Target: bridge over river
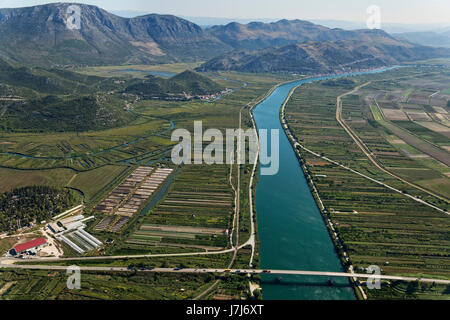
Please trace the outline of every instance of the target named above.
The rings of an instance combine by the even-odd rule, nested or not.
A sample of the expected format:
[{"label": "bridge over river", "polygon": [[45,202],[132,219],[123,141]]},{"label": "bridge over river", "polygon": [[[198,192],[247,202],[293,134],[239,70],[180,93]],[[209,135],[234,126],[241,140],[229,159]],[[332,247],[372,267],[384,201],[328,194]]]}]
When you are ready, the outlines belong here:
[{"label": "bridge over river", "polygon": [[[143,268],[109,267],[79,267],[81,271],[126,272],[132,272],[169,273],[202,274],[260,274],[287,275],[308,276],[327,277],[332,278],[336,277],[341,278],[358,278],[376,280],[387,280],[413,282],[420,282],[450,285],[450,280],[396,276],[384,275],[365,274],[338,272],[314,271],[292,270],[269,270],[247,269],[202,269],[162,268]],[[65,271],[69,268],[65,266],[27,265],[8,264],[7,260],[2,262],[4,264],[0,264],[0,268],[8,268],[32,270],[44,270]]]}]

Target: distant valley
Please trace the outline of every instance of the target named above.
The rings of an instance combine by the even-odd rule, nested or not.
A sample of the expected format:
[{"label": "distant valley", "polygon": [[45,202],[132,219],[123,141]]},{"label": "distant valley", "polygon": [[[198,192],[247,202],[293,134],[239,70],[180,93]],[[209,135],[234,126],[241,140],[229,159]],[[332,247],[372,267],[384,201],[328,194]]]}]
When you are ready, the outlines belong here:
[{"label": "distant valley", "polygon": [[148,76],[143,79],[120,77],[108,78],[96,75],[91,76],[75,72],[76,67],[143,64],[150,65],[179,62],[196,62],[198,72],[233,71],[255,73],[323,74],[348,72],[375,68],[426,59],[450,56],[450,49],[423,46],[402,38],[392,36],[381,30],[354,30],[332,29],[302,20],[283,20],[269,23],[255,22],[244,24],[235,22],[205,29],[184,19],[173,16],[152,14],[133,18],[122,18],[95,6],[81,5],[80,29],[70,30],[66,24],[69,3],[57,3],[32,7],[0,10],[0,97],[6,97],[0,103],[0,127],[6,131],[81,131],[112,128],[122,126],[136,118],[128,110],[136,100],[173,100],[210,99],[226,92],[226,88],[204,75],[191,71],[182,72],[170,79]]},{"label": "distant valley", "polygon": [[149,76],[144,80],[129,78],[114,79],[95,76],[89,76],[66,70],[38,68],[30,68],[12,64],[0,59],[0,106],[0,131],[13,132],[80,132],[92,130],[102,130],[122,126],[136,119],[136,116],[128,112],[132,102],[141,99],[170,99],[187,100],[202,96],[206,97],[216,95],[225,90],[225,88],[201,74],[190,71],[181,73],[168,80],[156,77]]}]

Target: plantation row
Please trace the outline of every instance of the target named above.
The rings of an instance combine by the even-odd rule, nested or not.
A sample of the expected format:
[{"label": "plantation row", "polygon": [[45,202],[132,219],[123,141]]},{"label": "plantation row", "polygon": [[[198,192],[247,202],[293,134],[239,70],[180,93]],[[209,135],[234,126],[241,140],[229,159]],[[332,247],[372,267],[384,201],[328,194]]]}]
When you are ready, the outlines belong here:
[{"label": "plantation row", "polygon": [[[381,186],[360,176],[331,164],[308,153],[303,152],[305,159],[321,198],[340,236],[354,266],[360,269],[374,264],[380,266],[385,273],[412,275],[420,274],[438,276],[450,278],[450,221],[446,215]],[[295,92],[286,109],[288,122],[299,142],[316,152],[405,192],[418,196],[445,207],[444,203],[391,177],[373,166],[336,120],[336,97],[369,80],[380,79],[381,75],[359,79],[351,88],[339,85],[329,87],[319,83],[303,87]],[[380,91],[374,92],[368,86],[356,95],[348,96],[343,99],[343,117],[349,125],[383,164],[400,172],[402,168],[417,182],[443,176],[422,162],[408,157],[390,143],[392,133],[386,131],[375,123],[370,107],[363,98],[370,94],[377,95]],[[391,287],[384,287],[382,292],[377,292],[378,298],[394,295]],[[388,83],[381,83],[373,81],[372,87],[388,86]],[[409,70],[397,71],[403,74]],[[416,169],[424,169],[423,173]]]},{"label": "plantation row", "polygon": [[227,246],[228,235],[227,231],[233,210],[233,199],[227,179],[228,173],[227,166],[185,166],[176,177],[168,194],[150,214],[146,216],[142,225],[130,237],[126,242],[136,245],[152,245],[188,247],[210,249],[222,248]]}]

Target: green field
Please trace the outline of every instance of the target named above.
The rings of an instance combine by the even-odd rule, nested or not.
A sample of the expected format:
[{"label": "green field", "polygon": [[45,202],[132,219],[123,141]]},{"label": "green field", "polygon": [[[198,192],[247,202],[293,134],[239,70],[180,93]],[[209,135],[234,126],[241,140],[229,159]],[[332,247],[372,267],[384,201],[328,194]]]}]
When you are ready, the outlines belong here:
[{"label": "green field", "polygon": [[129,170],[128,166],[108,165],[103,167],[89,171],[83,172],[78,173],[74,175],[67,185],[69,187],[77,189],[82,191],[88,201],[92,200],[101,195],[111,182],[123,175],[123,174]]},{"label": "green field", "polygon": [[[203,128],[237,128],[241,108],[263,96],[274,84],[288,80],[287,76],[230,73],[211,76],[221,84],[238,88],[245,82],[249,85],[215,102],[142,100],[133,102],[134,120],[123,126],[98,131],[46,133],[3,133],[0,137],[0,166],[0,183],[5,191],[28,183],[68,187],[84,193],[88,213],[116,187],[138,166],[153,166],[170,163],[167,157],[174,143],[170,141],[171,122],[175,129],[183,128],[192,131],[194,120],[203,120]],[[429,157],[420,157],[422,153],[384,126],[385,121],[378,107],[365,103],[367,95],[387,91],[397,85],[399,90],[379,98],[379,103],[393,107],[395,95],[406,91],[409,98],[419,95],[417,85],[428,75],[431,83],[444,79],[435,77],[436,70],[425,71],[403,68],[388,73],[354,78],[352,82],[321,83],[305,85],[296,91],[286,108],[290,127],[299,140],[311,149],[367,175],[443,208],[450,209],[449,204],[401,182],[374,167],[335,119],[337,97],[362,83],[373,81],[368,87],[343,99],[343,118],[386,168],[399,175],[443,196],[450,196],[449,168]],[[331,218],[344,242],[344,249],[349,253],[352,264],[359,268],[374,264],[380,265],[386,273],[404,275],[420,274],[431,277],[450,277],[448,230],[450,223],[447,217],[406,197],[308,154],[304,154],[307,165]],[[230,238],[224,232],[233,226],[235,188],[237,181],[237,166],[218,165],[208,166],[182,165],[167,185],[161,186],[138,213],[117,233],[97,232],[93,229],[105,216],[95,213],[96,220],[89,223],[88,230],[102,241],[110,240],[103,250],[89,255],[116,255],[189,253],[230,247]],[[167,299],[190,299],[204,291],[215,278],[197,276],[182,280],[163,275],[123,275],[94,273],[88,275],[91,286],[96,284],[95,276],[108,278],[109,283],[98,290],[83,289],[79,294],[49,289],[59,281],[47,283],[40,272],[33,272],[31,279],[24,279],[19,272],[5,272],[0,274],[15,282],[1,298],[18,298],[19,289],[28,297],[33,294],[39,299],[73,299],[97,297],[104,300],[120,297]],[[79,265],[142,267],[227,267],[232,260],[231,254],[208,256],[142,259],[78,261]],[[232,233],[232,239],[244,243],[250,235],[250,219],[248,194],[251,165],[242,165],[241,170],[239,233]],[[369,298],[402,298],[407,291],[414,298],[432,299],[444,295],[444,287],[410,288],[402,283],[394,283],[377,293],[369,293]],[[236,277],[222,282],[208,295],[208,299],[246,296],[248,279]],[[418,129],[413,122],[397,123],[420,138],[428,137],[435,143],[446,143],[437,139],[437,135],[425,128]],[[245,248],[238,253],[233,268],[248,268],[251,251]],[[106,67],[85,69],[88,74],[116,75],[122,73],[121,68]],[[188,65],[160,66],[159,71],[181,70]],[[243,128],[251,127],[248,110],[243,109]],[[142,281],[140,295],[134,287],[138,281]],[[67,256],[78,256],[64,245]],[[408,79],[404,83],[395,81],[390,78]],[[130,72],[129,76],[138,77],[140,73]],[[260,261],[256,253],[255,264]],[[193,286],[199,281],[205,284]],[[163,287],[172,294],[164,293]]]},{"label": "green field", "polygon": [[117,273],[83,273],[83,278],[81,290],[67,290],[67,277],[65,273],[40,271],[36,272],[18,271],[0,271],[0,290],[8,283],[8,289],[0,295],[0,300],[85,300],[89,299],[96,300],[179,300],[192,299],[214,281],[214,277],[208,275],[200,276],[145,274]]},{"label": "green field", "polygon": [[450,88],[444,90],[442,90],[441,93],[446,95],[450,95]]},{"label": "green field", "polygon": [[155,72],[176,73],[180,73],[186,70],[192,70],[201,65],[202,63],[200,62],[196,63],[177,63],[171,64],[149,65],[136,65],[116,66],[94,67],[80,68],[75,70],[80,73],[87,74],[92,76],[113,77],[121,77],[125,76],[137,78],[144,78],[148,72],[157,71]]},{"label": "green field", "polygon": [[371,105],[370,104],[370,108],[374,118],[376,121],[380,121],[383,120],[382,114],[381,113],[377,106]]},{"label": "green field", "polygon": [[42,185],[53,186],[66,186],[69,181],[74,177],[75,173],[73,170],[67,169],[41,170],[20,170],[0,168],[0,193],[6,192],[16,188],[28,186]]},{"label": "green field", "polygon": [[[225,129],[238,127],[239,112],[243,106],[261,97],[275,84],[286,80],[287,76],[232,74],[211,75],[217,81],[225,86],[235,88],[241,87],[245,81],[248,85],[213,103],[207,103],[196,100],[179,102],[175,101],[140,100],[133,103],[133,113],[137,118],[124,126],[104,130],[75,133],[66,132],[52,133],[2,133],[0,140],[0,164],[16,169],[0,169],[9,174],[6,189],[27,182],[20,179],[15,181],[10,178],[24,171],[24,180],[31,172],[37,184],[53,184],[81,191],[85,196],[87,214],[138,166],[154,166],[171,163],[167,157],[174,143],[170,141],[171,121],[176,128],[193,129],[193,121],[203,120],[204,130],[211,128]],[[133,217],[119,233],[97,232],[93,229],[105,216],[95,213],[96,220],[88,222],[88,231],[104,242],[111,240],[100,252],[91,252],[87,255],[105,254],[110,255],[188,253],[229,248],[229,236],[224,232],[233,225],[234,201],[235,195],[230,183],[230,165],[201,166],[185,165],[180,168],[166,187],[160,187],[144,206],[149,206]],[[229,266],[233,256],[228,254],[209,256],[108,261],[82,262],[86,265],[124,266],[137,265],[172,267],[184,266],[225,268]],[[247,297],[248,277],[234,277],[222,282],[205,299]],[[240,243],[247,241],[249,235],[248,182],[250,175],[250,165],[244,165],[241,170],[241,211],[239,227]],[[190,298],[195,296],[194,291],[188,291],[189,284],[185,284],[186,294],[161,297],[157,283],[150,281],[139,287],[143,292],[138,296],[130,289],[130,296],[159,299]],[[109,293],[84,290],[78,295],[56,290],[52,298],[77,299],[81,296],[89,297],[97,296],[103,299],[113,299],[119,295],[118,290],[106,289]],[[243,268],[248,266],[251,252],[247,249],[242,249],[237,256],[232,267]],[[25,279],[20,278],[2,298],[17,298],[17,293],[25,283]],[[243,111],[243,128],[251,126],[248,110]],[[235,188],[237,181],[237,166],[233,166],[231,181]],[[74,257],[80,256],[63,244],[66,256]],[[40,299],[47,296],[27,289],[23,291]],[[196,294],[206,290],[205,286],[196,286]],[[172,291],[178,287],[169,283],[164,287]],[[169,230],[148,230],[152,225]],[[116,286],[113,274],[111,278],[111,288]],[[40,278],[37,271],[31,279]],[[129,286],[125,281],[122,287]],[[238,236],[234,232],[233,240]]]},{"label": "green field", "polygon": [[[324,204],[344,244],[343,248],[348,252],[352,264],[358,268],[364,268],[372,264],[379,265],[388,274],[410,275],[419,273],[427,276],[450,278],[448,230],[450,229],[450,221],[447,216],[370,181],[333,165],[308,153],[302,153]],[[415,194],[441,207],[449,209],[448,203],[424,194],[420,191],[409,186],[384,173],[371,164],[353,141],[335,119],[336,97],[350,90],[344,87],[332,87],[319,84],[310,84],[297,89],[286,109],[289,125],[297,138],[308,148],[327,157],[410,194]],[[362,90],[356,95],[345,97],[343,101],[343,116],[346,121],[376,156],[381,163],[399,175],[445,196],[450,196],[449,179],[433,166],[425,165],[425,161],[432,161],[432,159],[412,159],[401,152],[402,149],[413,151],[406,143],[386,130],[379,124],[381,115],[364,101],[365,94],[374,93],[374,88],[383,88],[392,82],[382,79],[415,74],[410,70],[404,69],[379,75],[359,77],[355,85],[371,80],[372,84]],[[393,284],[376,293],[369,293],[369,298],[379,299],[404,297],[403,284]],[[442,296],[445,288],[438,288],[412,291],[410,298],[435,299]]]}]

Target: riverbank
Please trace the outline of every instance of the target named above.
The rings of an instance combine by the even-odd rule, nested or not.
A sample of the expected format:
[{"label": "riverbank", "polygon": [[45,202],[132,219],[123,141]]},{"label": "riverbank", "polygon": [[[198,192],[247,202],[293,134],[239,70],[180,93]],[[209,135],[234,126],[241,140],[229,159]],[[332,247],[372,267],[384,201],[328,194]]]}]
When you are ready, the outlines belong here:
[{"label": "riverbank", "polygon": [[[342,272],[343,268],[336,253],[319,210],[311,193],[305,176],[290,142],[285,134],[280,134],[280,164],[278,173],[271,176],[261,175],[261,169],[259,173],[255,199],[258,221],[258,236],[260,240],[260,261],[262,269],[310,270]],[[351,300],[356,299],[352,288],[347,279],[334,279],[326,277],[294,276],[277,277],[272,275],[262,275],[262,281],[263,295],[264,299],[303,300]],[[291,89],[299,84],[311,81],[306,79],[283,84],[275,88],[257,107],[253,108],[253,116],[258,129],[283,131],[279,117],[280,110]]]},{"label": "riverbank", "polygon": [[[314,186],[308,181],[306,168],[301,165],[297,153],[287,134],[281,134],[279,140],[280,156],[278,174],[271,176],[259,175],[255,199],[258,218],[258,235],[261,243],[260,247],[261,267],[265,269],[279,268],[297,270],[304,270],[343,271],[345,263],[341,259],[336,250],[339,244],[330,235],[333,225],[324,220],[320,198],[314,190]],[[330,278],[293,277],[277,278],[266,275],[262,277],[263,294],[265,299],[318,300],[344,300],[355,299],[354,287],[348,280],[342,281]],[[257,129],[285,131],[280,118],[281,109],[290,95],[292,89],[304,84],[325,80],[383,72],[392,68],[385,68],[365,72],[337,75],[333,75],[297,80],[278,85],[267,94],[265,99],[256,106],[251,108]]]},{"label": "riverbank", "polygon": [[[326,226],[331,239],[335,247],[336,252],[339,257],[343,268],[350,273],[354,273],[354,267],[351,263],[348,253],[343,245],[341,238],[336,230],[328,212],[325,207],[310,172],[306,162],[299,148],[295,147],[298,143],[293,134],[286,118],[286,113],[285,111],[287,103],[290,101],[293,94],[301,85],[299,85],[292,89],[282,106],[280,114],[280,119],[285,133],[290,141],[299,161],[299,163],[305,175],[312,194],[321,213],[324,222]],[[354,278],[350,280],[356,296],[359,300],[367,300],[367,296],[357,278]]]}]

